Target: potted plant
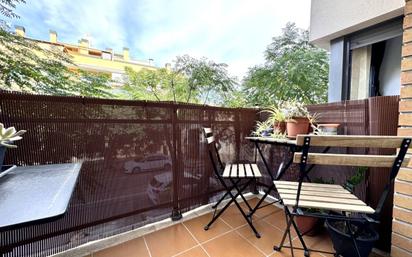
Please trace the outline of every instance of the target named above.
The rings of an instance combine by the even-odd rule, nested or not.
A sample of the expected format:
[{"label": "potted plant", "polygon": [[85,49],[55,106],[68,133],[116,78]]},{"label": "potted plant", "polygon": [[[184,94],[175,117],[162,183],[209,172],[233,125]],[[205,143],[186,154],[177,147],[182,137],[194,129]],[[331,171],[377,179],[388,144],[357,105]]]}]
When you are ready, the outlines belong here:
[{"label": "potted plant", "polygon": [[286,119],[286,127],[287,133],[289,138],[295,138],[299,134],[306,134],[309,132],[310,118],[309,120],[310,115],[307,109],[304,104],[296,101],[284,102],[282,109]]},{"label": "potted plant", "polygon": [[[354,245],[353,244],[353,240],[350,235],[350,229],[357,236],[355,238],[361,257],[368,257],[375,243],[379,238],[379,235],[377,231],[367,223],[363,224],[359,222],[351,222],[349,231],[349,223],[344,221],[336,220],[326,220],[326,226],[329,233],[333,242],[333,246],[337,254],[344,256],[358,256]],[[365,172],[367,171],[367,167],[359,167],[354,175],[345,182],[344,187],[353,193],[355,187],[364,179]]]},{"label": "potted plant", "polygon": [[266,110],[262,111],[265,112],[269,113],[269,117],[268,119],[273,125],[274,130],[281,134],[284,134],[286,130],[286,117],[282,109],[281,109],[276,106],[271,106],[272,107],[268,107]]},{"label": "potted plant", "polygon": [[[318,234],[320,221],[319,218],[315,217],[307,216],[296,216],[295,220],[297,226],[299,230],[302,235],[315,236]],[[307,213],[314,213],[319,212],[319,210],[310,208],[304,208],[303,211]]]},{"label": "potted plant", "polygon": [[0,171],[3,164],[5,153],[7,148],[17,148],[17,146],[12,144],[14,143],[12,142],[22,139],[21,135],[22,135],[26,132],[25,130],[21,130],[17,132],[15,128],[13,127],[5,128],[3,124],[1,122],[0,124]]},{"label": "potted plant", "polygon": [[272,121],[269,119],[263,122],[257,121],[256,128],[252,133],[253,136],[264,137],[281,138],[285,138],[285,134],[280,132],[276,130],[274,130]]},{"label": "potted plant", "polygon": [[252,135],[260,137],[259,136],[265,137],[270,136],[271,133],[273,133],[273,128],[269,120],[268,120],[261,122],[262,121],[257,121],[256,128],[252,133]]},{"label": "potted plant", "polygon": [[328,135],[337,135],[338,133],[338,126],[339,128],[340,124],[318,124],[317,127],[321,133],[321,134]]},{"label": "potted plant", "polygon": [[[333,246],[337,254],[339,254],[335,256],[343,255],[341,256],[357,256],[357,252],[353,243],[353,239],[350,235],[348,223],[344,221],[334,220],[326,220],[326,226],[332,240]],[[361,257],[368,257],[373,247],[375,242],[379,239],[379,234],[368,224],[362,224],[358,222],[351,222],[350,227],[351,231],[357,236],[355,238]]]}]

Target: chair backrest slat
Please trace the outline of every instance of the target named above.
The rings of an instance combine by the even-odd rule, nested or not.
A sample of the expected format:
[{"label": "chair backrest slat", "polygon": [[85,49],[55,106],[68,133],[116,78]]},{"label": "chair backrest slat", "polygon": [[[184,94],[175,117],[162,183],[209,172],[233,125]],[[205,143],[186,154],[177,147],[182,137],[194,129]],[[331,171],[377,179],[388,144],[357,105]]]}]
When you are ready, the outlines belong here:
[{"label": "chair backrest slat", "polygon": [[212,129],[210,128],[203,128],[205,134],[211,134],[212,133]]},{"label": "chair backrest slat", "polygon": [[215,142],[215,139],[213,135],[212,130],[211,128],[203,128],[204,133],[208,144],[212,144],[211,143]]},{"label": "chair backrest slat", "polygon": [[[346,154],[331,154],[313,153],[309,153],[307,157],[306,163],[309,164],[328,165],[351,166],[379,167],[392,167],[397,156],[395,155],[368,155]],[[301,159],[302,153],[295,153],[294,158],[294,163],[300,163]],[[405,157],[401,165],[403,167],[409,166],[410,157]]]},{"label": "chair backrest slat", "polygon": [[206,138],[207,139],[207,143],[209,144],[214,142],[215,140],[214,136],[211,136]]},{"label": "chair backrest slat", "polygon": [[[310,146],[336,147],[351,147],[374,148],[399,148],[404,138],[405,137],[391,136],[379,136],[347,135],[297,135],[297,145],[302,146],[304,143],[304,137],[310,137]],[[412,144],[409,146],[412,147]]]}]

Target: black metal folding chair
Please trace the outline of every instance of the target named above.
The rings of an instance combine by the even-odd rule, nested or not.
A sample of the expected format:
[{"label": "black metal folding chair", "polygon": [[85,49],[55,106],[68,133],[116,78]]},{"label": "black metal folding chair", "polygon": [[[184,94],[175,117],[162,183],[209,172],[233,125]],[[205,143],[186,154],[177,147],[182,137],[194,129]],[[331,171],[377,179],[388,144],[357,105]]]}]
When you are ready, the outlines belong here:
[{"label": "black metal folding chair", "polygon": [[[243,200],[250,212],[252,208],[244,197],[242,192],[256,179],[262,176],[257,164],[251,163],[236,163],[224,165],[221,160],[211,128],[203,128],[208,146],[209,155],[211,160],[214,172],[216,176],[226,191],[226,192],[219,200],[216,204],[211,207],[215,209],[212,219],[204,228],[206,231],[233,202],[235,204],[255,234],[257,238],[260,238],[260,234],[256,230],[251,221],[252,217],[248,217],[236,199],[240,196]],[[223,208],[218,211],[218,206],[228,195],[231,199],[225,204]],[[228,180],[231,183],[228,185]]]},{"label": "black metal folding chair", "polygon": [[[309,256],[310,251],[326,252],[307,248],[302,236],[294,220],[295,216],[306,216],[322,218],[328,221],[343,221],[348,229],[354,250],[359,257],[364,256],[364,252],[358,247],[357,240],[361,232],[366,230],[373,224],[379,223],[379,217],[384,204],[396,176],[401,166],[407,166],[410,158],[405,156],[412,139],[393,136],[333,136],[299,135],[296,144],[302,146],[302,152],[294,154],[294,162],[300,164],[300,174],[298,182],[284,181],[274,181],[277,190],[284,208],[287,222],[286,228],[279,246],[275,246],[273,250],[280,251],[282,247],[290,248],[293,256],[293,249],[304,250],[304,256]],[[376,209],[370,207],[342,186],[303,182],[308,173],[307,164],[349,166],[380,167],[391,167],[389,181],[382,194]],[[309,153],[310,146],[337,147],[387,148],[399,148],[397,155],[373,155],[339,154]],[[303,248],[293,247],[290,230],[292,225],[295,230]],[[342,249],[335,248],[335,256],[343,255]],[[287,235],[291,245],[283,246]],[[323,211],[307,213],[306,208]],[[358,227],[358,231],[351,230],[354,223]]]}]

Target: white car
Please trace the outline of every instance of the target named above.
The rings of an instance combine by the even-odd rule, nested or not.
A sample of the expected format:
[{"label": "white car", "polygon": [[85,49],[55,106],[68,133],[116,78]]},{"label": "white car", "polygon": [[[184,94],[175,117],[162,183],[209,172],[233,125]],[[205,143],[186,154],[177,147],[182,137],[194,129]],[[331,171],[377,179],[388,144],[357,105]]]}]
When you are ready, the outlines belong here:
[{"label": "white car", "polygon": [[124,172],[127,173],[138,173],[142,171],[151,171],[155,170],[166,171],[171,171],[172,166],[172,162],[168,155],[161,154],[153,154],[155,155],[150,155],[140,160],[134,160],[128,161],[124,163]]},{"label": "white car", "polygon": [[[173,178],[172,172],[166,172],[154,176],[148,185],[147,190],[147,195],[150,201],[155,205],[161,204],[162,203],[166,203],[171,200],[172,195],[171,194],[171,190]],[[200,186],[201,180],[201,174],[192,174],[184,171],[183,178],[185,183],[181,186],[183,190],[180,193],[183,195],[191,193],[192,188]],[[213,187],[218,185],[214,178],[210,177],[209,180],[209,187]]]}]

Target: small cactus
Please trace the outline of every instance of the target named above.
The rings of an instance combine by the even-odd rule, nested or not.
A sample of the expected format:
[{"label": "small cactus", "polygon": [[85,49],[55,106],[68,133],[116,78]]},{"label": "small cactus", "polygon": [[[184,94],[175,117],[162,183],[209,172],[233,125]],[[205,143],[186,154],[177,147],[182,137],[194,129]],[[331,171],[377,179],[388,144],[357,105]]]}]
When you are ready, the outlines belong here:
[{"label": "small cactus", "polygon": [[3,146],[9,148],[17,148],[17,146],[12,144],[12,142],[23,139],[22,138],[21,135],[22,135],[26,132],[25,130],[21,130],[17,132],[15,128],[13,127],[5,128],[3,124],[1,122],[0,124],[0,146]]}]

